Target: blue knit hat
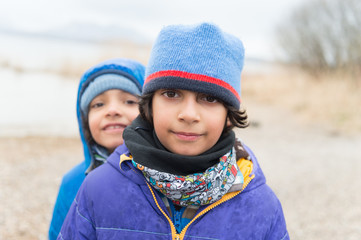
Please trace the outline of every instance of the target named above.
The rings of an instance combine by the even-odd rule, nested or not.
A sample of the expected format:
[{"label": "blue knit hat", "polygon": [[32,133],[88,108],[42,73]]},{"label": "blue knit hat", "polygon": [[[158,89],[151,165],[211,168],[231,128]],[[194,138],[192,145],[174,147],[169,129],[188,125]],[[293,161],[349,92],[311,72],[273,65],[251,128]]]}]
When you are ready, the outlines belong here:
[{"label": "blue knit hat", "polygon": [[80,107],[83,112],[86,116],[88,112],[88,107],[90,103],[95,97],[104,92],[108,90],[115,89],[119,89],[130,93],[134,95],[141,95],[141,88],[135,84],[135,82],[124,76],[119,74],[111,73],[106,73],[108,74],[103,74],[94,78],[84,91],[81,97],[80,102]]},{"label": "blue knit hat", "polygon": [[159,34],[152,49],[149,62],[146,68],[146,79],[143,88],[143,94],[150,93],[159,89],[181,89],[208,94],[218,98],[228,104],[238,109],[240,106],[240,92],[241,72],[243,68],[244,58],[244,48],[242,42],[236,37],[224,32],[215,25],[207,23],[203,23],[198,25],[173,25],[163,28]]}]

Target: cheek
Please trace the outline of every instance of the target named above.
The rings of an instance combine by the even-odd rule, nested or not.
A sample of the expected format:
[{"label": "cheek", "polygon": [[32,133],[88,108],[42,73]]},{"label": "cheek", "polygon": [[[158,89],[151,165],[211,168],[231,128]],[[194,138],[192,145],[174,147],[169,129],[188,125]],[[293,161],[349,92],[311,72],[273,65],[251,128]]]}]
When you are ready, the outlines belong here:
[{"label": "cheek", "polygon": [[[169,112],[165,111],[161,111],[154,110],[153,113],[153,123],[154,129],[157,135],[157,136],[161,142],[165,139],[162,138],[165,136],[166,130],[169,126],[171,117],[170,119],[171,114]],[[165,114],[164,112],[165,112],[167,113]]]},{"label": "cheek", "polygon": [[218,111],[215,111],[212,117],[208,118],[208,125],[216,135],[221,135],[221,134],[223,131],[225,126],[230,126],[231,124],[230,120],[227,117],[227,113],[226,111],[222,109],[218,109]]},{"label": "cheek", "polygon": [[164,119],[163,117],[156,112],[153,112],[153,124],[156,131],[156,133],[158,129],[161,128],[162,124],[163,126],[164,124],[162,120],[163,119]]},{"label": "cheek", "polygon": [[225,120],[223,119],[218,119],[220,120],[210,122],[208,126],[210,127],[208,128],[212,130],[210,131],[213,135],[214,136],[220,136],[222,133],[224,129],[225,124]]},{"label": "cheek", "polygon": [[96,134],[97,129],[98,131],[99,125],[99,119],[95,117],[97,116],[92,114],[89,114],[88,121],[89,128],[90,132],[92,135]]},{"label": "cheek", "polygon": [[163,108],[164,110],[164,105],[163,107],[159,106],[162,105],[158,103],[158,98],[154,98],[152,103],[151,114],[153,118],[153,123],[155,128],[157,128],[158,125],[162,125],[162,118],[164,121],[164,112],[168,112],[166,111],[162,111]]},{"label": "cheek", "polygon": [[139,115],[139,111],[138,107],[134,107],[136,108],[132,108],[127,111],[127,114],[130,121],[132,121]]}]

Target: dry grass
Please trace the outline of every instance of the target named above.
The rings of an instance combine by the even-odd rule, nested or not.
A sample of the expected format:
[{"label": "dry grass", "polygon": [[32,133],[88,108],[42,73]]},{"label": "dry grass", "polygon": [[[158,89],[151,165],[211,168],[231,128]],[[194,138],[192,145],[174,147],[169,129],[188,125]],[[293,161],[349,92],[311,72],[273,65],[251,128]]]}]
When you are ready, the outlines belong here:
[{"label": "dry grass", "polygon": [[260,103],[275,105],[292,110],[300,119],[306,123],[312,123],[323,126],[336,134],[356,134],[361,133],[361,83],[356,80],[346,76],[341,75],[333,76],[312,77],[293,68],[278,67],[270,74],[264,74],[244,73],[242,83],[243,99],[249,98]]},{"label": "dry grass", "polygon": [[[99,53],[98,57],[89,59],[84,59],[81,61],[75,61],[70,59],[60,64],[58,68],[51,72],[67,77],[72,77],[79,78],[87,70],[93,65],[108,59],[117,58],[128,58],[136,60],[144,64],[146,64],[149,57],[151,46],[148,44],[142,44],[120,39],[112,39],[114,40],[99,43]],[[44,70],[45,72],[50,70]]]},{"label": "dry grass", "polygon": [[70,54],[67,57],[66,53],[58,62],[53,62],[48,66],[34,67],[30,68],[20,62],[13,62],[5,58],[0,58],[0,67],[3,68],[11,69],[15,72],[20,73],[34,72],[43,73],[50,73],[60,75],[72,79],[79,79],[87,69],[102,61],[114,58],[128,58],[136,60],[144,64],[146,64],[148,60],[151,48],[150,43],[139,43],[122,39],[111,39],[113,40],[104,41],[93,45],[98,50],[98,54],[95,56],[91,55],[91,57],[85,56],[79,57],[75,57]]},{"label": "dry grass", "polygon": [[148,61],[152,45],[149,43],[139,43],[127,40],[121,39],[111,39],[113,40],[106,41],[101,43],[101,49],[102,54],[101,58],[104,59],[108,59],[112,58],[119,57],[134,59],[144,64],[146,64]]}]

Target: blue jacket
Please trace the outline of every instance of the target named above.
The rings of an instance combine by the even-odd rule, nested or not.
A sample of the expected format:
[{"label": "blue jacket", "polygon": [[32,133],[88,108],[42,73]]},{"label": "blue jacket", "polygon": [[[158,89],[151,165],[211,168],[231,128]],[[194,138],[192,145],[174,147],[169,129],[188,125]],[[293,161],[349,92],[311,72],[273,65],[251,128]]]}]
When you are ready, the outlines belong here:
[{"label": "blue jacket", "polygon": [[80,99],[84,90],[90,81],[101,74],[108,73],[119,73],[127,75],[128,74],[134,77],[138,81],[139,87],[141,90],[144,80],[144,75],[145,67],[141,64],[133,60],[117,58],[119,59],[113,59],[102,62],[94,66],[85,72],[80,80],[77,97],[76,109],[80,135],[81,141],[83,145],[84,160],[64,175],[60,187],[59,192],[57,197],[49,230],[49,239],[51,240],[56,239],[68,211],[76,195],[78,190],[81,185],[92,162],[94,162],[94,158],[90,150],[90,143],[86,140],[85,135],[86,130],[83,125],[83,115],[80,109]]},{"label": "blue jacket", "polygon": [[107,163],[97,168],[89,174],[82,185],[65,221],[58,239],[135,239],[174,239],[198,240],[202,239],[254,239],[285,240],[289,238],[281,205],[274,193],[265,182],[265,178],[253,153],[247,147],[246,149],[251,156],[252,161],[240,159],[238,164],[245,178],[245,183],[243,191],[228,193],[220,200],[210,205],[200,207],[192,221],[178,235],[164,204],[157,192],[146,182],[141,172],[135,169],[129,161],[122,161],[120,169],[120,160],[124,153],[128,154],[127,148],[123,145],[118,147],[108,159]]}]

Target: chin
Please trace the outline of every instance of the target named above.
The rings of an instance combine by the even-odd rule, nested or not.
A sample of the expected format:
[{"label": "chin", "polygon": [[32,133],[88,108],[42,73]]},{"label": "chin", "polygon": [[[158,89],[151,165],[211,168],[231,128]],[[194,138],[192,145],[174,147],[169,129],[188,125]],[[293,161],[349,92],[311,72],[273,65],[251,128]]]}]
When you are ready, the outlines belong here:
[{"label": "chin", "polygon": [[110,144],[105,148],[110,149],[115,149],[119,146],[123,144],[123,140],[122,142],[112,143],[114,144]]},{"label": "chin", "polygon": [[185,150],[181,150],[175,151],[172,152],[180,155],[189,156],[196,156],[202,153],[203,152],[195,151],[189,151],[189,149]]}]

